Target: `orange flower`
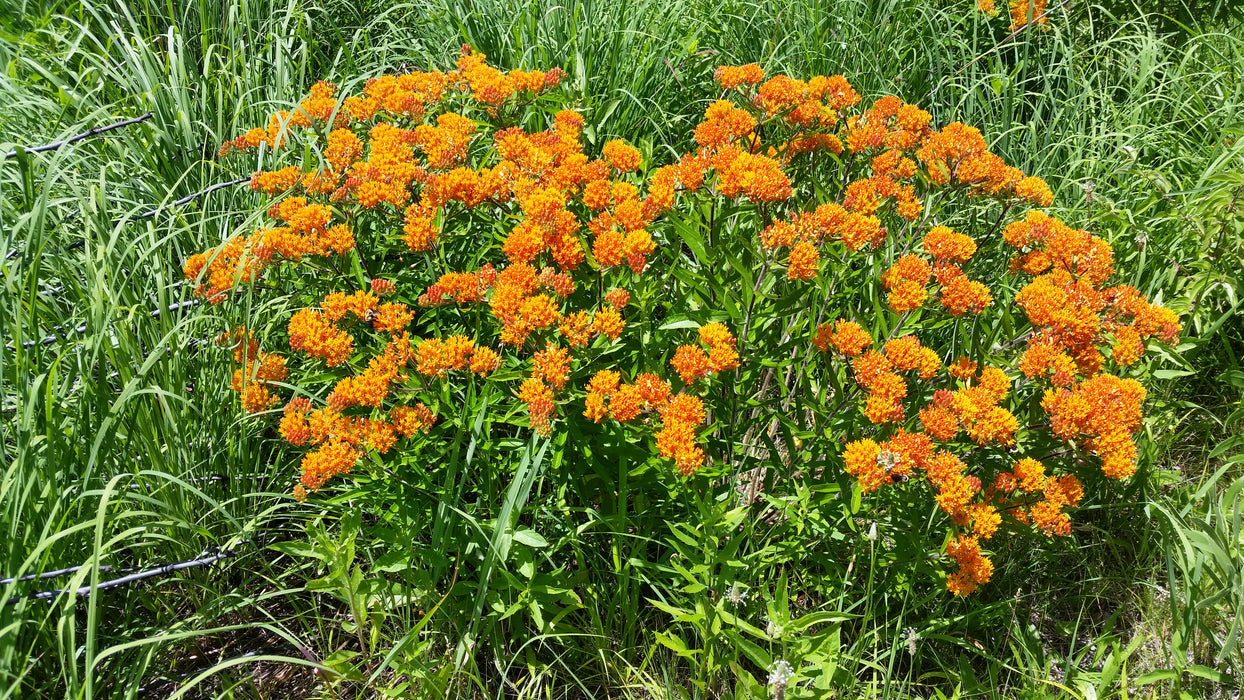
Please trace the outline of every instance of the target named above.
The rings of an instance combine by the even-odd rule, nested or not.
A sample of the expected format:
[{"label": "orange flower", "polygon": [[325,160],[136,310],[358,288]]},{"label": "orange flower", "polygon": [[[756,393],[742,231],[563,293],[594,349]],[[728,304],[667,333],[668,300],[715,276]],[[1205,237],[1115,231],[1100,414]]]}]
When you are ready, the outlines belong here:
[{"label": "orange flower", "polygon": [[753,63],[742,66],[719,66],[714,73],[714,80],[723,88],[729,90],[736,89],[744,85],[756,85],[764,79],[764,72],[759,65]]},{"label": "orange flower", "polygon": [[413,319],[413,314],[405,304],[398,303],[381,304],[376,310],[372,325],[379,331],[395,334],[403,330]]},{"label": "orange flower", "polygon": [[322,358],[330,368],[344,363],[353,350],[353,338],[347,333],[337,328],[325,318],[321,312],[309,309],[303,309],[295,314],[289,321],[287,331],[289,336],[291,350],[303,351],[313,356]]},{"label": "orange flower", "polygon": [[937,406],[929,406],[920,410],[919,415],[922,426],[933,437],[942,441],[949,441],[954,439],[960,428],[957,418],[953,412],[945,408]]},{"label": "orange flower", "polygon": [[502,361],[500,356],[496,352],[490,348],[482,346],[475,346],[472,352],[470,364],[470,371],[480,376],[486,376],[497,370],[501,365]]},{"label": "orange flower", "polygon": [[649,409],[660,410],[670,398],[671,390],[669,383],[661,379],[657,375],[650,373],[640,374],[635,383],[640,397]]},{"label": "orange flower", "polygon": [[427,433],[435,421],[435,416],[426,405],[419,403],[413,407],[407,406],[396,406],[390,413],[393,426],[403,437],[409,438],[420,432]]},{"label": "orange flower", "polygon": [[605,302],[619,310],[627,306],[630,300],[630,293],[624,289],[613,289],[604,296]]},{"label": "orange flower", "polygon": [[710,347],[714,347],[720,345],[734,346],[736,341],[733,335],[724,324],[717,322],[713,322],[701,326],[698,331],[700,342]]},{"label": "orange flower", "polygon": [[931,268],[927,262],[914,255],[905,255],[895,262],[893,266],[882,275],[883,286],[890,290],[888,303],[897,313],[906,313],[922,306],[926,297],[925,287],[932,273]]},{"label": "orange flower", "polygon": [[878,457],[881,451],[879,445],[873,440],[864,439],[848,443],[842,454],[846,472],[858,480],[862,491],[866,494],[879,488],[887,479],[886,473],[878,461]]},{"label": "orange flower", "polygon": [[595,313],[592,322],[592,332],[607,337],[611,341],[615,341],[619,338],[622,331],[625,326],[625,323],[616,309],[610,308],[605,308]]},{"label": "orange flower", "polygon": [[788,279],[795,280],[807,280],[815,278],[819,270],[819,254],[815,246],[806,241],[798,241],[791,251],[788,266]]},{"label": "orange flower", "polygon": [[349,473],[360,456],[359,452],[353,447],[337,439],[334,439],[316,450],[305,455],[301,464],[302,471],[301,482],[306,489],[316,491],[334,476]]},{"label": "orange flower", "polygon": [[960,536],[953,538],[947,546],[947,552],[956,562],[959,568],[958,572],[949,576],[947,580],[947,589],[956,596],[961,597],[969,595],[982,584],[987,583],[993,576],[993,563],[981,553],[978,536]]},{"label": "orange flower", "polygon": [[702,466],[705,456],[701,448],[695,445],[695,432],[693,424],[676,423],[666,423],[656,436],[658,451],[662,457],[675,460],[677,470],[681,475],[686,476],[693,474]]},{"label": "orange flower", "polygon": [[1048,24],[1049,18],[1045,11],[1046,0],[1010,0],[1010,11],[1012,19],[1011,30],[1015,31],[1031,23],[1035,25],[1043,25]]},{"label": "orange flower", "polygon": [[549,342],[544,349],[533,356],[533,369],[532,376],[545,382],[554,389],[559,391],[564,388],[569,374],[571,357],[567,350]]},{"label": "orange flower", "polygon": [[817,348],[823,352],[827,351],[830,344],[846,356],[853,357],[859,355],[864,348],[872,345],[872,339],[869,335],[858,323],[838,319],[831,328],[831,323],[825,323],[818,327],[814,341]]},{"label": "orange flower", "polygon": [[702,401],[697,397],[689,394],[681,393],[674,396],[659,409],[663,422],[668,423],[681,423],[694,426],[703,423],[705,419],[705,413]]},{"label": "orange flower", "polygon": [[592,322],[586,311],[580,310],[562,317],[559,327],[559,333],[563,336],[570,347],[581,347],[589,342],[593,333]]},{"label": "orange flower", "polygon": [[606,397],[602,394],[595,392],[589,392],[586,397],[583,415],[598,424],[607,413],[605,402]]},{"label": "orange flower", "polygon": [[1044,488],[1045,480],[1045,468],[1039,461],[1029,458],[1022,458],[1012,466],[1012,473],[1018,488],[1033,493],[1040,492]]},{"label": "orange flower", "polygon": [[641,160],[641,155],[635,148],[618,139],[607,141],[603,148],[604,156],[614,168],[623,173],[632,172],[639,168]]},{"label": "orange flower", "polygon": [[1139,430],[1141,422],[1141,404],[1146,396],[1143,386],[1133,379],[1123,379],[1107,374],[1101,374],[1075,384],[1071,389],[1047,390],[1041,405],[1050,416],[1052,430],[1056,436],[1074,441],[1081,446],[1095,453],[1101,458],[1103,472],[1110,478],[1123,479],[1134,473],[1137,451],[1131,435]]},{"label": "orange flower", "polygon": [[858,356],[851,361],[857,383],[869,390],[875,380],[884,374],[888,374],[892,366],[888,359],[882,354],[869,350],[868,352]]},{"label": "orange flower", "polygon": [[992,298],[985,286],[962,275],[955,277],[942,287],[941,304],[953,315],[960,315],[969,311],[975,314],[979,314],[992,303]]},{"label": "orange flower", "polygon": [[530,424],[539,434],[546,437],[551,434],[551,417],[554,413],[556,408],[551,390],[539,379],[534,377],[524,380],[517,397],[527,405],[530,417]]},{"label": "orange flower", "polygon": [[627,422],[636,417],[642,409],[644,400],[639,388],[634,385],[623,385],[609,398],[609,411],[612,418],[621,422]]},{"label": "orange flower", "polygon": [[732,344],[726,344],[716,344],[711,347],[708,354],[708,365],[711,370],[718,373],[733,370],[739,368],[739,356]]},{"label": "orange flower", "polygon": [[976,253],[976,244],[968,236],[955,232],[944,226],[937,226],[925,234],[921,244],[925,251],[939,261],[966,262]]},{"label": "orange flower", "polygon": [[947,365],[947,371],[951,376],[961,380],[970,378],[975,376],[978,365],[965,356],[960,356],[953,365]]},{"label": "orange flower", "polygon": [[620,383],[620,373],[610,370],[601,370],[596,373],[589,382],[588,388],[590,392],[600,394],[606,397],[610,396],[618,390]]},{"label": "orange flower", "polygon": [[555,299],[546,295],[537,295],[525,299],[519,306],[518,315],[526,327],[534,329],[546,328],[558,324],[561,317]]},{"label": "orange flower", "polygon": [[670,363],[685,384],[690,384],[706,375],[710,370],[708,357],[701,347],[690,345],[682,345],[676,351],[674,357],[670,359]]}]

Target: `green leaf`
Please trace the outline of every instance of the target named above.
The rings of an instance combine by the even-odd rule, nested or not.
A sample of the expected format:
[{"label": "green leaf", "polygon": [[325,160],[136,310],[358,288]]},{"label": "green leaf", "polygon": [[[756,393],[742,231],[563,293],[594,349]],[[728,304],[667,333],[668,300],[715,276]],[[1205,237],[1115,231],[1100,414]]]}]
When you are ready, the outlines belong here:
[{"label": "green leaf", "polygon": [[1141,686],[1166,680],[1171,680],[1176,678],[1180,675],[1177,671],[1170,669],[1164,669],[1149,672],[1135,678],[1131,683],[1135,686]]},{"label": "green leaf", "polygon": [[859,616],[841,613],[824,611],[822,612],[816,612],[805,615],[793,620],[790,624],[793,630],[804,630],[814,625],[828,623],[840,623]]},{"label": "green leaf", "polygon": [[647,601],[659,609],[667,613],[681,621],[694,617],[693,613],[685,609],[676,607],[663,602],[650,598],[646,598]]},{"label": "green leaf", "polygon": [[1153,375],[1156,379],[1165,380],[1194,375],[1195,372],[1183,370],[1158,370],[1153,373]]},{"label": "green leaf", "polygon": [[1197,664],[1187,666],[1186,671],[1191,674],[1218,684],[1229,686],[1235,686],[1235,681],[1232,676],[1209,667]]},{"label": "green leaf", "polygon": [[411,568],[410,563],[411,553],[403,550],[398,550],[386,553],[376,560],[372,567],[373,571],[388,572],[393,573],[407,570]]},{"label": "green leaf", "polygon": [[305,541],[292,541],[279,542],[269,545],[269,549],[283,553],[296,558],[311,558],[319,560],[323,560],[324,556],[319,552],[309,543]]},{"label": "green leaf", "polygon": [[737,632],[733,630],[728,629],[724,631],[726,636],[730,638],[731,642],[752,661],[762,668],[768,669],[772,664],[772,660],[771,656],[756,644],[745,638]]},{"label": "green leaf", "polygon": [[682,658],[693,659],[696,655],[701,653],[700,650],[690,649],[687,645],[685,641],[675,634],[671,632],[662,631],[656,634],[656,639],[659,643],[673,651]]},{"label": "green leaf", "polygon": [[533,530],[529,529],[520,529],[514,535],[514,540],[528,546],[535,548],[540,548],[547,547],[549,544],[546,539]]},{"label": "green leaf", "polygon": [[699,328],[702,324],[694,320],[688,319],[684,319],[667,323],[659,327],[658,330],[671,330],[689,328]]}]

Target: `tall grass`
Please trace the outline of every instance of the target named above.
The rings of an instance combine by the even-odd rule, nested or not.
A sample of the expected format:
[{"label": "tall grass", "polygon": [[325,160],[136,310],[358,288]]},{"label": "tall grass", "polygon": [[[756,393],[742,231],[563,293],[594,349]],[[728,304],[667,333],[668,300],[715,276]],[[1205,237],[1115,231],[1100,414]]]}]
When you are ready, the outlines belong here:
[{"label": "tall grass", "polygon": [[[79,565],[74,575],[0,585],[0,672],[3,697],[296,694],[386,688],[409,694],[710,697],[749,691],[726,661],[692,692],[693,665],[678,649],[700,631],[666,613],[723,590],[742,565],[754,572],[751,611],[763,614],[762,593],[842,616],[808,638],[836,651],[839,690],[848,696],[1067,692],[1079,696],[1132,692],[1121,678],[1152,670],[1141,691],[1206,693],[1240,670],[1238,623],[1226,617],[1239,600],[1238,481],[1237,442],[1219,442],[1239,432],[1239,294],[1242,34],[1229,15],[1171,36],[1157,18],[1077,4],[1055,10],[1051,32],[1010,33],[958,2],[794,2],[427,0],[408,4],[205,0],[196,3],[24,4],[4,9],[0,44],[0,151],[43,143],[150,111],[151,120],[44,154],[21,154],[0,163],[0,249],[14,252],[3,264],[2,434],[6,468],[0,486],[3,575],[14,578]],[[1161,392],[1151,420],[1150,470],[1135,486],[1092,505],[1075,545],[1050,555],[1017,555],[991,594],[964,607],[885,576],[858,578],[878,553],[867,545],[849,562],[829,561],[816,547],[862,528],[831,488],[808,478],[793,492],[760,489],[759,505],[741,513],[560,443],[536,446],[497,439],[478,415],[461,416],[434,481],[393,487],[429,518],[430,550],[445,554],[425,567],[373,560],[372,524],[348,521],[358,502],[299,508],[287,498],[291,467],[268,436],[238,420],[212,340],[227,324],[222,310],[196,304],[179,271],[186,256],[255,225],[241,216],[258,202],[244,186],[225,188],[146,219],[137,215],[246,173],[213,158],[216,145],[292,102],[322,76],[345,83],[404,66],[446,65],[464,42],[504,67],[564,66],[593,145],[620,135],[659,155],[682,149],[713,91],[710,72],[717,64],[759,61],[772,72],[845,74],[868,96],[895,93],[932,111],[935,121],[980,124],[1007,161],[1050,180],[1062,216],[1111,240],[1126,280],[1189,316],[1180,379]],[[92,587],[127,570],[194,558],[217,546],[237,556],[130,586],[30,601],[32,591]],[[542,628],[525,616],[485,615],[492,602],[533,599],[573,620],[573,634]],[[419,594],[405,594],[350,578],[354,565],[378,566]],[[727,660],[742,647],[753,670],[762,662],[738,640],[720,635],[706,652]],[[1176,631],[1170,648],[1151,650],[1133,640],[1158,628]],[[569,488],[547,476],[574,459],[585,468]],[[370,639],[356,633],[371,610],[387,613]],[[919,626],[919,653],[909,657],[899,631]],[[467,580],[456,554],[487,552]],[[480,480],[479,460],[498,459],[500,480]],[[369,651],[380,660],[360,671],[347,651]],[[548,546],[519,533],[534,525]],[[625,463],[634,447],[613,445]]]}]

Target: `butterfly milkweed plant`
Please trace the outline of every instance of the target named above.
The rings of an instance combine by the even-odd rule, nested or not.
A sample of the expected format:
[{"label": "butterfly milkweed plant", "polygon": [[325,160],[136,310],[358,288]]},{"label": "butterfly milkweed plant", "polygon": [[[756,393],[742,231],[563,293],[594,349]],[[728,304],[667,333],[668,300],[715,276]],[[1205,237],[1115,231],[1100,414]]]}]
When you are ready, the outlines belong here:
[{"label": "butterfly milkweed plant", "polygon": [[187,259],[184,274],[211,304],[247,305],[251,327],[228,327],[219,339],[234,363],[232,388],[260,430],[280,433],[294,497],[306,501],[366,472],[436,468],[443,447],[481,405],[498,432],[538,436],[644,446],[648,467],[673,487],[729,493],[761,462],[770,466],[764,484],[797,473],[844,483],[867,510],[916,505],[920,518],[944,525],[945,539],[921,545],[940,562],[948,594],[966,597],[991,580],[1000,539],[1017,532],[1066,537],[1085,491],[1134,474],[1146,389],[1129,374],[1152,342],[1173,343],[1181,330],[1178,316],[1117,281],[1109,242],[1045,213],[1054,197],[1045,181],[1005,163],[973,125],[932,123],[929,113],[892,95],[866,101],[844,76],[768,77],[759,65],[720,66],[714,76],[719,98],[706,106],[690,153],[646,153],[591,123],[563,97],[563,70],[502,72],[465,47],[453,70],[382,75],[350,97],[321,81],[298,106],[222,145],[220,156],[260,159],[249,186],[266,197],[262,226]]}]

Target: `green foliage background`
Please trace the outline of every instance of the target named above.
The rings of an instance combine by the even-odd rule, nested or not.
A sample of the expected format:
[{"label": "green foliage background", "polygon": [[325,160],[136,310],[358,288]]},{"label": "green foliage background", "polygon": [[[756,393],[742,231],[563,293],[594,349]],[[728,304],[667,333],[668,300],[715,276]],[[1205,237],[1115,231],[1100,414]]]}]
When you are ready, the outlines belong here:
[{"label": "green foliage background", "polygon": [[[973,2],[704,2],[700,0],[331,2],[64,3],[4,1],[0,10],[0,152],[44,143],[150,111],[150,121],[51,152],[8,156],[0,165],[0,244],[3,276],[0,428],[5,459],[0,488],[0,575],[15,578],[80,565],[73,575],[0,585],[0,695],[7,697],[436,697],[765,697],[767,666],[780,656],[802,672],[789,696],[884,697],[1228,697],[1244,670],[1238,611],[1244,607],[1241,321],[1244,49],[1239,9],[1228,3],[1055,4],[1050,31],[1017,34],[973,11]],[[575,105],[609,133],[588,132],[589,149],[619,135],[657,157],[687,149],[719,64],[757,61],[772,72],[845,74],[867,99],[893,93],[932,112],[935,125],[957,120],[979,126],[1006,161],[1050,181],[1057,215],[1112,242],[1121,279],[1183,314],[1187,337],[1152,382],[1141,472],[1080,508],[1072,538],[1005,552],[995,581],[967,602],[949,599],[922,562],[899,562],[909,534],[873,524],[814,463],[792,473],[781,461],[796,435],[762,446],[780,479],[759,480],[755,505],[716,499],[641,469],[645,449],[621,441],[596,455],[563,433],[547,444],[494,436],[487,407],[500,398],[481,392],[439,428],[444,451],[411,483],[367,483],[300,507],[287,496],[293,468],[277,442],[239,418],[224,362],[206,343],[227,325],[220,309],[197,306],[179,268],[185,257],[247,228],[258,200],[244,187],[229,187],[150,217],[142,214],[244,173],[214,157],[216,145],[297,100],[317,78],[351,89],[368,76],[402,67],[446,66],[466,42],[503,68],[564,66]],[[103,591],[90,588],[129,571],[217,553],[234,553],[216,563]],[[80,588],[86,591],[31,601],[33,591]]]}]

